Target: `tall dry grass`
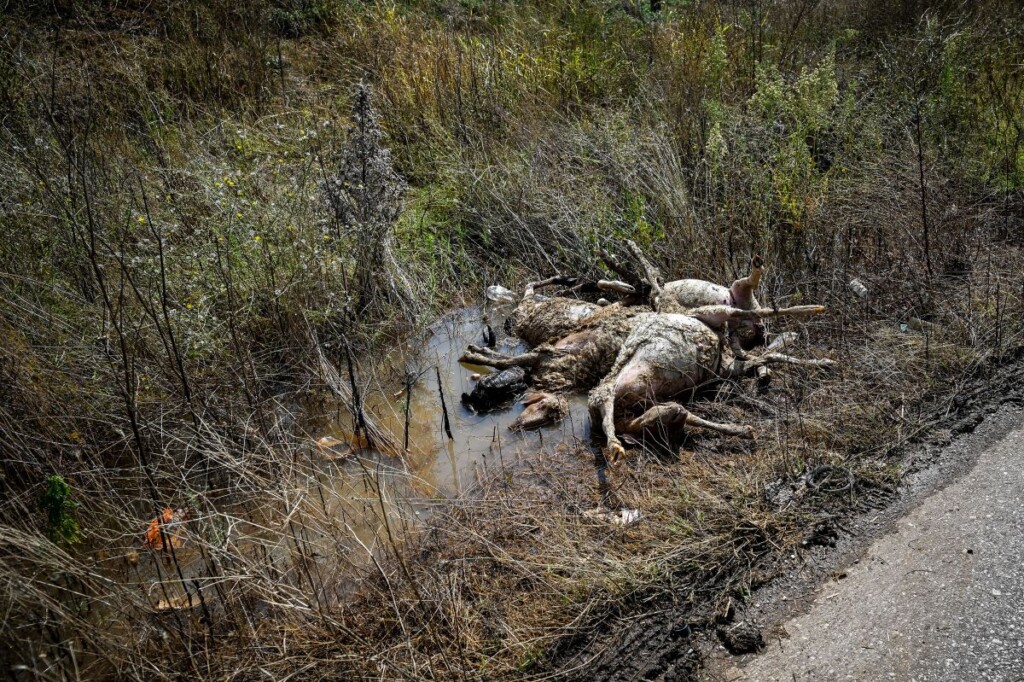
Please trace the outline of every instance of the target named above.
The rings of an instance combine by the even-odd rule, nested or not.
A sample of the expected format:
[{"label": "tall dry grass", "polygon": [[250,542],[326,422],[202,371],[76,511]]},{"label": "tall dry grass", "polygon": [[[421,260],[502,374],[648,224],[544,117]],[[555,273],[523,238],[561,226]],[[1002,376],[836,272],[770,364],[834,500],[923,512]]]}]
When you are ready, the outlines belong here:
[{"label": "tall dry grass", "polygon": [[[1000,380],[1021,344],[1020,238],[1024,168],[1022,32],[1010,3],[990,2],[969,11],[944,3],[841,3],[666,3],[658,14],[645,3],[347,3],[277,0],[264,3],[10,5],[1,21],[0,274],[0,418],[3,663],[15,678],[308,677],[488,679],[580,673],[571,654],[628,614],[672,598],[699,623],[745,595],[820,524],[897,485],[899,448],[929,432],[943,434],[972,380]],[[644,522],[623,530],[581,514],[603,502],[589,451],[578,443],[527,456],[459,499],[435,504],[428,525],[401,502],[403,487],[417,487],[397,465],[364,469],[342,490],[303,432],[303,404],[327,400],[311,337],[344,375],[349,351],[379,353],[484,284],[558,272],[600,274],[598,249],[621,237],[636,239],[669,274],[730,281],[757,252],[771,264],[762,295],[769,304],[826,303],[832,313],[802,328],[812,353],[837,357],[843,368],[834,376],[783,375],[767,398],[732,386],[700,411],[759,426],[757,447],[695,436],[678,456],[638,456],[614,480],[617,502],[643,510]],[[410,184],[387,236],[393,264],[415,284],[415,296],[362,296],[360,281],[379,293],[398,281],[358,275],[375,242],[331,211],[323,190],[349,140],[351,101],[358,81],[370,82],[396,171]],[[83,543],[52,542],[39,500],[52,474],[69,482]],[[147,523],[167,507],[192,510],[181,548],[164,535],[165,552],[142,546]],[[863,302],[847,286],[856,276],[872,294]],[[826,471],[824,485],[800,487],[813,471]],[[792,498],[766,494],[794,485]]]}]

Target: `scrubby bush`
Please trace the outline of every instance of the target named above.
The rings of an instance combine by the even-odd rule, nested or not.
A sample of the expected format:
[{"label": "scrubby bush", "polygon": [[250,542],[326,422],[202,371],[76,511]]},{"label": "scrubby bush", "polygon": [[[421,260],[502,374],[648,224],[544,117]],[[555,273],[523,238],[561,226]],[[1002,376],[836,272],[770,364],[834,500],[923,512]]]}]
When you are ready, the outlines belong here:
[{"label": "scrubby bush", "polygon": [[[926,429],[942,428],[963,383],[1012,358],[1021,342],[1020,246],[1024,199],[1024,32],[1015,3],[845,1],[624,3],[616,0],[399,2],[219,1],[162,3],[108,2],[9,3],[0,20],[0,490],[0,609],[0,663],[35,666],[41,677],[233,677],[302,675],[494,679],[555,672],[565,650],[635,607],[669,597],[699,620],[744,593],[773,559],[799,547],[807,523],[852,507],[896,480],[894,452]],[[375,536],[373,570],[350,565],[357,537],[313,464],[302,415],[336,364],[335,384],[366,388],[347,373],[348,350],[379,358],[412,339],[433,314],[476,298],[483,285],[558,273],[605,276],[598,250],[627,236],[641,243],[669,275],[730,281],[759,253],[768,260],[764,303],[823,302],[832,313],[808,326],[812,345],[843,360],[844,373],[810,384],[795,380],[751,408],[777,425],[755,453],[704,441],[680,463],[643,461],[627,473],[650,524],[611,538],[575,513],[594,502],[587,460],[562,453],[438,511],[430,533]],[[765,502],[765,486],[823,466],[855,477],[852,490],[783,509]],[[183,530],[202,568],[183,569],[173,542],[156,552],[142,545],[143,531],[179,507],[192,512]],[[368,471],[363,515],[373,516],[391,489]],[[872,295],[863,302],[847,289],[855,276]],[[725,420],[742,408],[715,403]]]},{"label": "scrubby bush", "polygon": [[60,476],[55,474],[48,477],[46,481],[46,488],[40,501],[40,505],[46,516],[46,533],[52,542],[71,545],[81,541],[80,529],[74,514],[78,504],[71,499],[71,486]]},{"label": "scrubby bush", "polygon": [[411,316],[415,311],[418,298],[406,266],[398,261],[395,249],[394,227],[402,211],[406,187],[405,181],[395,172],[378,119],[370,100],[370,89],[361,82],[356,91],[352,111],[352,123],[335,172],[325,181],[324,188],[333,213],[335,228],[335,244],[349,247],[355,273],[352,289],[357,301],[357,312],[359,316],[379,317],[370,310],[387,312],[389,304]]}]

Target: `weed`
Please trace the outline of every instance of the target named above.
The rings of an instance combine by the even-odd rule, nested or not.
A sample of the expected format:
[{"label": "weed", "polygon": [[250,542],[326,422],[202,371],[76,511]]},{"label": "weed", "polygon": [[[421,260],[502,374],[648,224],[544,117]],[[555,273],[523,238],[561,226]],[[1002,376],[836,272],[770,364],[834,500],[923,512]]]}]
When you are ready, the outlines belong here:
[{"label": "weed", "polygon": [[[0,580],[4,580],[1,664],[30,668],[40,677],[289,677],[504,679],[558,674],[583,641],[607,642],[618,618],[666,599],[698,623],[763,579],[776,557],[797,551],[818,518],[852,509],[896,485],[898,450],[944,423],[969,380],[997,377],[1022,343],[1020,226],[1024,209],[1024,34],[1013,2],[987,0],[964,12],[954,3],[800,2],[355,2],[300,0],[129,3],[10,3],[0,18],[0,287]],[[475,299],[484,285],[561,274],[607,277],[597,255],[616,236],[639,240],[670,276],[730,281],[759,253],[770,265],[759,295],[767,306],[822,301],[830,314],[799,328],[813,351],[840,360],[841,372],[812,380],[787,375],[764,397],[731,386],[701,409],[720,421],[753,421],[762,434],[755,446],[707,437],[690,437],[677,457],[642,456],[625,467],[616,494],[645,515],[635,527],[611,528],[579,513],[599,503],[590,451],[575,444],[531,454],[453,500],[430,500],[430,522],[415,521],[403,496],[423,483],[381,461],[327,465],[308,436],[308,413],[319,408],[375,415],[376,405],[351,405],[355,395],[384,393],[386,381],[362,370],[359,357],[399,356],[432,314]],[[852,490],[792,493],[802,476],[823,466],[854,476]],[[180,508],[192,511],[158,552],[140,545],[154,515]],[[43,529],[34,490],[53,470],[47,486]],[[853,277],[870,293],[866,300],[850,294]]]},{"label": "weed", "polygon": [[81,542],[81,533],[79,525],[75,517],[75,512],[79,505],[71,499],[71,487],[60,475],[54,474],[48,477],[46,481],[46,488],[40,500],[40,506],[46,515],[46,524],[45,531],[50,540],[57,544],[71,545]]}]

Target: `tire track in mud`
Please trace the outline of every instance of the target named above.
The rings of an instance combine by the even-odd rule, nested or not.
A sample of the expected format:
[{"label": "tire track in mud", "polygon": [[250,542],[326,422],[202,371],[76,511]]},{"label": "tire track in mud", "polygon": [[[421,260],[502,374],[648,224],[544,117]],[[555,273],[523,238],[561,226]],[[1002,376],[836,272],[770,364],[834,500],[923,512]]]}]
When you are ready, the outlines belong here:
[{"label": "tire track in mud", "polygon": [[634,623],[625,630],[621,639],[589,665],[579,671],[579,676],[570,679],[603,681],[622,680],[635,680],[654,681],[688,679],[697,671],[700,661],[700,656],[692,641],[695,630],[691,623],[677,616],[668,618],[655,616],[642,619]]}]

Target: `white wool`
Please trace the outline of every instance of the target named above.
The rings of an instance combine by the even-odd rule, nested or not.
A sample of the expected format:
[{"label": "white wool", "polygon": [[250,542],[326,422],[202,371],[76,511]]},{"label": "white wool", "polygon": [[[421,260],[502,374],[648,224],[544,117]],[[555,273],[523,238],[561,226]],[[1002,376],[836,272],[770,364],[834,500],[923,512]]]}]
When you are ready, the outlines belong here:
[{"label": "white wool", "polygon": [[715,283],[697,279],[683,279],[666,283],[663,288],[663,295],[674,298],[681,307],[690,308],[708,305],[731,305],[732,301],[731,293],[729,288]]}]

